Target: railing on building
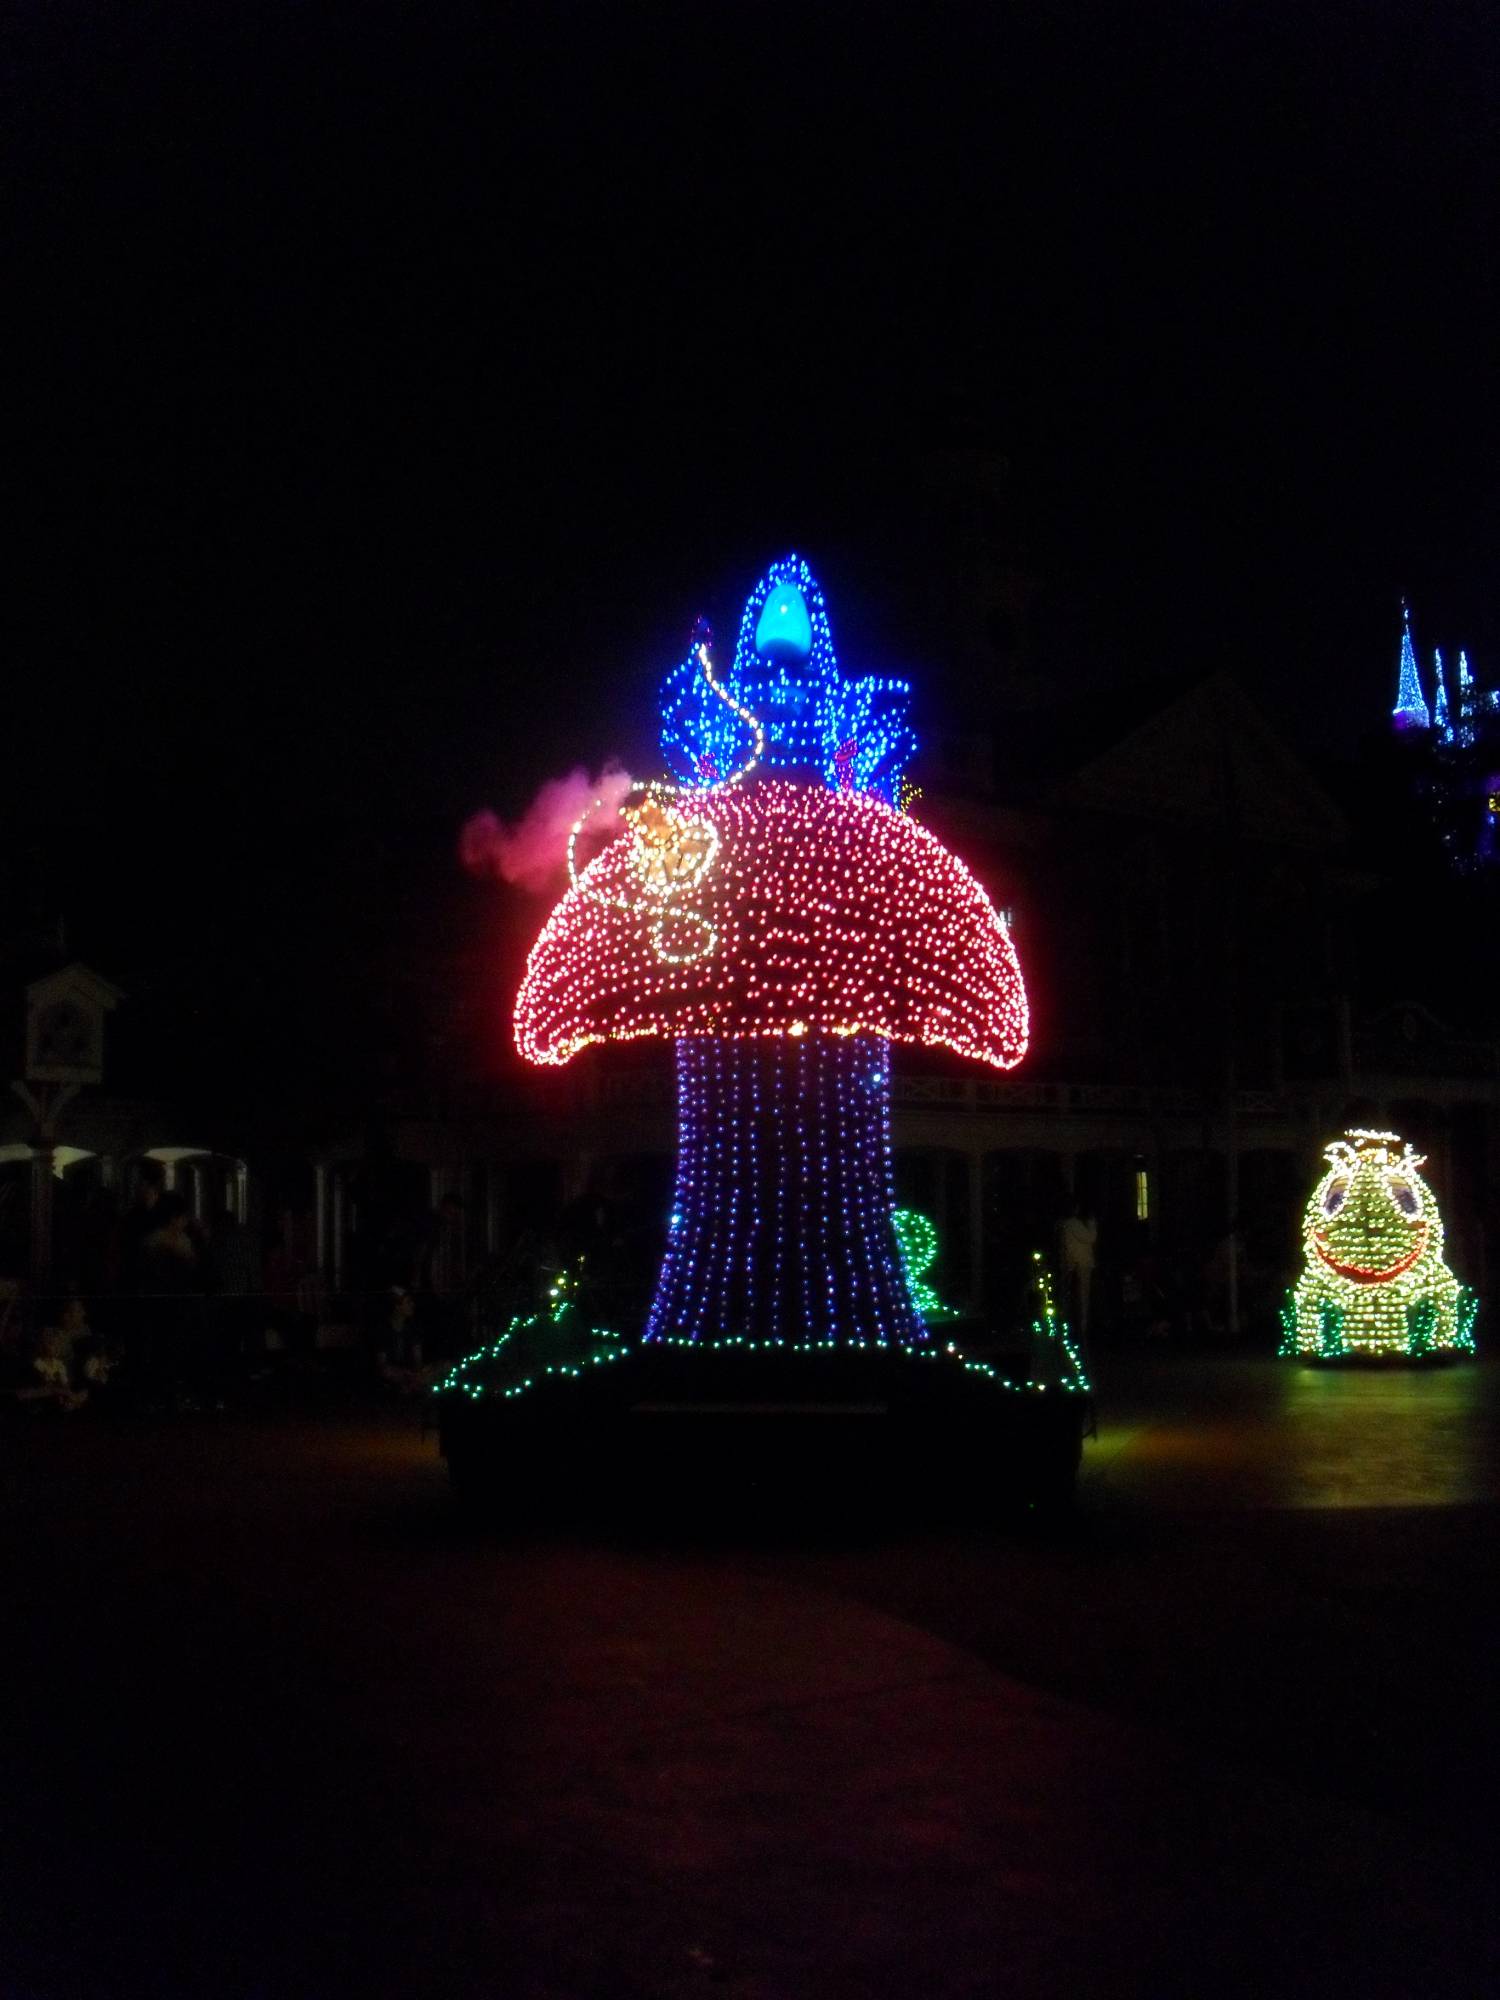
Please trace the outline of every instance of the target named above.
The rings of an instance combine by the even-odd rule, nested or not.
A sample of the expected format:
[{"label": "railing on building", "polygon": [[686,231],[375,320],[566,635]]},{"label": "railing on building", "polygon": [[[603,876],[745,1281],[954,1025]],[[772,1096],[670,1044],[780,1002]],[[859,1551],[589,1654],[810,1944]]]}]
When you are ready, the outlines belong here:
[{"label": "railing on building", "polygon": [[[1037,1081],[1003,1081],[977,1077],[946,1077],[897,1073],[892,1082],[893,1102],[899,1106],[936,1106],[957,1111],[1094,1113],[1109,1112],[1187,1116],[1220,1113],[1224,1107],[1224,1095],[1185,1087]],[[675,1100],[675,1083],[669,1074],[642,1072],[598,1076],[596,1103],[601,1106],[669,1108]],[[1239,1115],[1274,1115],[1290,1108],[1291,1095],[1271,1089],[1248,1089],[1235,1092],[1234,1106]]]},{"label": "railing on building", "polygon": [[[892,1096],[897,1105],[940,1105],[946,1108],[976,1111],[1048,1111],[1093,1113],[1113,1111],[1144,1114],[1191,1115],[1222,1109],[1223,1097],[1188,1088],[1048,1082],[1002,1082],[979,1078],[895,1077]],[[1273,1090],[1243,1090],[1234,1094],[1235,1109],[1241,1113],[1271,1115],[1286,1108],[1286,1099]]]}]

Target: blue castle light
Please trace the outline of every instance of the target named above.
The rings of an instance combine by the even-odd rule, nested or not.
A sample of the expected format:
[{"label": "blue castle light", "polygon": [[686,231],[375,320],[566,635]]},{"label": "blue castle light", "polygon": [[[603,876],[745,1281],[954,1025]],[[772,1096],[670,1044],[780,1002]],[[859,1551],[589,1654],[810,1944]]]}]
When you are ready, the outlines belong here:
[{"label": "blue castle light", "polygon": [[1398,668],[1398,683],[1397,700],[1392,712],[1393,722],[1398,729],[1428,731],[1431,726],[1431,717],[1423,691],[1411,633],[1408,607],[1402,601],[1403,629]]},{"label": "blue castle light", "polygon": [[1455,680],[1451,689],[1441,650],[1433,653],[1433,698],[1430,710],[1417,665],[1407,606],[1402,602],[1403,621],[1393,725],[1418,754],[1411,781],[1433,816],[1450,864],[1461,875],[1500,866],[1500,689],[1478,687],[1465,650],[1459,650]]},{"label": "blue castle light", "polygon": [[[729,695],[758,718],[767,738],[762,764],[770,769],[819,779],[832,788],[872,793],[899,805],[901,780],[918,745],[906,715],[912,692],[907,680],[872,676],[847,681],[840,673],[823,595],[808,565],[792,553],[771,566],[745,602],[732,667],[722,679]],[[714,786],[744,764],[748,726],[712,691],[699,667],[696,634],[693,646],[663,684],[660,742],[668,766],[679,781],[692,786]]]}]

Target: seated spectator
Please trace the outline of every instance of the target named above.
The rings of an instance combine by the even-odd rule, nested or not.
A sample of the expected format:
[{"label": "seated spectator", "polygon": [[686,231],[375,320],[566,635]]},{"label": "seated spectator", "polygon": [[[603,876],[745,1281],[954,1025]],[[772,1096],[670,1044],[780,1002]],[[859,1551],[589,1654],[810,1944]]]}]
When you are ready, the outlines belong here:
[{"label": "seated spectator", "polygon": [[107,1384],[117,1364],[118,1356],[114,1345],[95,1334],[89,1323],[84,1302],[77,1295],[65,1299],[56,1329],[68,1362],[71,1376],[76,1385],[98,1388]]},{"label": "seated spectator", "polygon": [[46,1327],[39,1332],[33,1345],[30,1375],[15,1391],[17,1401],[25,1403],[48,1404],[69,1412],[83,1406],[88,1400],[88,1390],[75,1383],[71,1365],[71,1348],[69,1339],[59,1327]]},{"label": "seated spectator", "polygon": [[51,1407],[71,1411],[87,1402],[87,1387],[76,1378],[73,1359],[75,1333],[59,1326],[45,1327],[33,1340],[24,1338],[18,1305],[20,1288],[11,1280],[0,1281],[0,1403],[10,1406]]}]

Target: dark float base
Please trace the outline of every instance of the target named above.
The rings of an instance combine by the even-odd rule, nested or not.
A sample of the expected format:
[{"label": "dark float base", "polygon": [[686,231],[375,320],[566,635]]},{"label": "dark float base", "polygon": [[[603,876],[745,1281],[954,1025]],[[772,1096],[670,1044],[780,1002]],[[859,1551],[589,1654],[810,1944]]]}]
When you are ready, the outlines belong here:
[{"label": "dark float base", "polygon": [[783,1530],[823,1524],[885,1530],[916,1521],[986,1520],[1026,1511],[1057,1516],[1070,1509],[1091,1405],[1082,1393],[1009,1388],[942,1352],[929,1357],[886,1348],[811,1352],[690,1348],[643,1344],[613,1363],[541,1381],[520,1397],[442,1398],[441,1444],[460,1499],[523,1528],[563,1521]]}]

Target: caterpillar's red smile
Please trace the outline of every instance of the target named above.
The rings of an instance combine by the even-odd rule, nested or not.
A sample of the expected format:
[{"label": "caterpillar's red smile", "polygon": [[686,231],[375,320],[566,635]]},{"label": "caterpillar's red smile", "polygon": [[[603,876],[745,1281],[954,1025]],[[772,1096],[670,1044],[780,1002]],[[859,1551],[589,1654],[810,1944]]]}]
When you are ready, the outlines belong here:
[{"label": "caterpillar's red smile", "polygon": [[1372,1284],[1386,1282],[1402,1274],[1413,1266],[1426,1246],[1429,1226],[1424,1219],[1418,1225],[1418,1230],[1411,1249],[1401,1258],[1385,1267],[1374,1269],[1345,1262],[1335,1255],[1323,1233],[1318,1230],[1313,1230],[1313,1242],[1322,1262],[1340,1276],[1358,1283]]}]

